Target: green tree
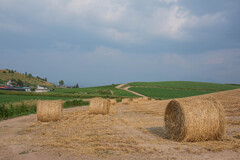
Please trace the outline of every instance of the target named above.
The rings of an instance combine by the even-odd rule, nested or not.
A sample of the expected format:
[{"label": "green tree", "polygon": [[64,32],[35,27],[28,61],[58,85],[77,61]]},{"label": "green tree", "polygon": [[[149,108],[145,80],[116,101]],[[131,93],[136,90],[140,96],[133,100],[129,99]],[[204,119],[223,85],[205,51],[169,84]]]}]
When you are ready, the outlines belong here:
[{"label": "green tree", "polygon": [[32,74],[30,72],[28,75],[29,78],[32,78]]},{"label": "green tree", "polygon": [[19,78],[16,83],[17,83],[18,86],[23,86],[23,83]]},{"label": "green tree", "polygon": [[75,86],[75,88],[79,88],[78,82]]},{"label": "green tree", "polygon": [[60,80],[59,83],[60,86],[64,85],[64,81],[62,80]]}]

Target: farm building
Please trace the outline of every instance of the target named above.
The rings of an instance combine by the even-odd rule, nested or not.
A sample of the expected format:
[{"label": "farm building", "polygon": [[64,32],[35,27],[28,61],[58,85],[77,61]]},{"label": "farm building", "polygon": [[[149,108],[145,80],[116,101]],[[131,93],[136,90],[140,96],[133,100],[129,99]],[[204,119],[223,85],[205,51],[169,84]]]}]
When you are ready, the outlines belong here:
[{"label": "farm building", "polygon": [[37,88],[36,90],[35,88],[35,92],[49,92],[50,91],[46,86],[42,86],[38,85]]},{"label": "farm building", "polygon": [[6,86],[0,86],[0,90],[7,90],[18,91],[22,91],[31,92],[31,91],[30,87],[20,87]]},{"label": "farm building", "polygon": [[15,90],[18,91],[22,91],[31,92],[31,91],[30,87],[15,87]]},{"label": "farm building", "polygon": [[17,84],[17,83],[10,80],[7,82],[7,86],[16,86]]}]

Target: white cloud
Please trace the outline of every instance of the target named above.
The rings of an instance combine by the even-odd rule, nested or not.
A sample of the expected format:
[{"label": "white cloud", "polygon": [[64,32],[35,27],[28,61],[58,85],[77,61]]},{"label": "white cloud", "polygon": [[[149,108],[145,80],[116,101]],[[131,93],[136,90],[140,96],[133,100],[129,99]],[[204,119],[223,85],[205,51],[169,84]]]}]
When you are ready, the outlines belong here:
[{"label": "white cloud", "polygon": [[157,0],[160,2],[171,3],[175,3],[179,1],[177,0]]},{"label": "white cloud", "polygon": [[[116,1],[108,0],[54,0],[42,1],[38,0],[34,1],[27,0],[23,0],[24,5],[20,5],[16,0],[0,1],[0,8],[6,11],[6,7],[9,13],[13,12],[17,15],[23,15],[37,24],[36,28],[43,24],[44,25],[56,26],[60,25],[82,29],[102,36],[117,42],[124,43],[124,42],[131,43],[140,43],[149,39],[147,38],[158,37],[162,37],[171,39],[184,40],[189,36],[188,30],[195,28],[212,26],[220,23],[224,23],[225,21],[222,13],[206,14],[202,16],[198,16],[194,15],[185,8],[179,5],[177,0],[159,0],[157,1],[170,4],[166,6],[160,5],[155,6],[153,2],[146,3],[146,5],[137,6],[139,1],[115,0]],[[18,30],[12,26],[5,26],[5,28],[9,28],[9,30]]]},{"label": "white cloud", "polygon": [[183,27],[188,28],[203,28],[203,27],[205,28],[211,26],[215,26],[225,22],[225,18],[223,14],[221,12],[217,12],[217,13],[210,14],[206,14],[202,16],[200,16],[198,17],[193,15],[189,15],[185,26]]},{"label": "white cloud", "polygon": [[182,36],[183,36],[182,26],[186,23],[187,19],[186,13],[184,10],[177,6],[174,6],[169,9],[163,8],[158,9],[153,15],[151,21],[152,27],[154,28],[149,28],[152,33],[152,34],[160,36],[166,36],[172,38],[178,38]]}]

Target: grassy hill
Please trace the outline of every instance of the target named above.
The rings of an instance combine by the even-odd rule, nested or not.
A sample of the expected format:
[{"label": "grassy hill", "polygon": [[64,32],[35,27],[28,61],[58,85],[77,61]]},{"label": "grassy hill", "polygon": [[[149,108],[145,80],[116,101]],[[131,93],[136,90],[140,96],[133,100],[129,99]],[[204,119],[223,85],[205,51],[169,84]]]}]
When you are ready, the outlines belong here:
[{"label": "grassy hill", "polygon": [[56,86],[52,83],[48,82],[36,77],[27,76],[21,73],[15,72],[14,71],[12,72],[8,70],[1,70],[0,68],[0,84],[3,84],[3,82],[7,82],[9,80],[13,79],[17,80],[19,79],[24,83],[27,85],[30,85],[35,86],[39,84],[40,85],[46,86],[48,87],[52,87]]},{"label": "grassy hill", "polygon": [[53,93],[61,93],[78,94],[93,95],[97,96],[108,95],[110,96],[113,92],[113,96],[120,96],[133,97],[137,97],[137,96],[133,94],[126,91],[117,89],[115,87],[118,85],[108,85],[106,86],[93,87],[83,88],[58,88],[53,91]]},{"label": "grassy hill", "polygon": [[179,98],[192,96],[205,94],[210,93],[235,89],[240,88],[240,86],[239,85],[225,84],[209,83],[201,82],[181,81],[165,81],[161,82],[138,82],[128,83],[127,85],[132,87],[128,89],[150,97],[155,98],[167,99],[174,98]]}]

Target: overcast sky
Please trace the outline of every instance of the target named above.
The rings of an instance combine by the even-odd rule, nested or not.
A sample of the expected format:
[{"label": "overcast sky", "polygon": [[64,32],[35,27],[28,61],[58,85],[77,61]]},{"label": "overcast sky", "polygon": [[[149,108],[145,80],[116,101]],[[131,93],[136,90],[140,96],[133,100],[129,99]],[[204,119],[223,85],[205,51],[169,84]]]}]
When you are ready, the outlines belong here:
[{"label": "overcast sky", "polygon": [[13,69],[22,73],[27,72],[31,73],[35,76],[47,77],[48,81],[56,83],[62,79],[69,85],[92,86],[139,81],[176,81],[180,80],[225,83],[240,83],[240,0],[234,0],[20,0],[0,0],[0,69]]}]

